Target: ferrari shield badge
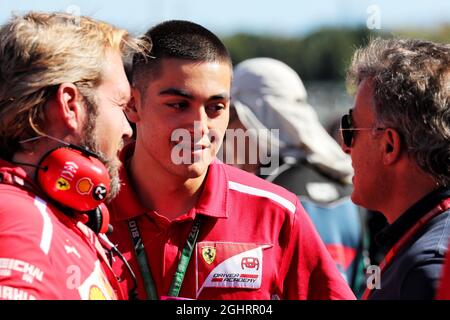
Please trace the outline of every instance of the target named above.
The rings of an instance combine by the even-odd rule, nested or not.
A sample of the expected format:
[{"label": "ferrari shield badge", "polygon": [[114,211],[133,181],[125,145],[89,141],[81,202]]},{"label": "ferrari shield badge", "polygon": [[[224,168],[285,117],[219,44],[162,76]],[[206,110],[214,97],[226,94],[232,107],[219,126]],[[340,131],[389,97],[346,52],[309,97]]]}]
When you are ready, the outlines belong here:
[{"label": "ferrari shield badge", "polygon": [[202,256],[205,261],[207,264],[211,264],[214,260],[216,256],[216,248],[212,246],[206,246],[202,247]]}]

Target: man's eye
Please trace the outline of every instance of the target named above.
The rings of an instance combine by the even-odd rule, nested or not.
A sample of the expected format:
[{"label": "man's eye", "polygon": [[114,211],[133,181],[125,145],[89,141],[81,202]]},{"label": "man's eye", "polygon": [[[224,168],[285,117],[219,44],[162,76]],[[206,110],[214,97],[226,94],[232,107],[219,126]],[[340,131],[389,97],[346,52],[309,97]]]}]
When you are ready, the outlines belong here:
[{"label": "man's eye", "polygon": [[188,104],[185,102],[179,102],[177,103],[166,103],[166,105],[172,108],[177,109],[181,109],[179,110],[187,108]]},{"label": "man's eye", "polygon": [[211,105],[206,108],[211,112],[219,112],[223,110],[224,108],[225,110],[225,105],[223,104],[213,104],[215,105]]}]

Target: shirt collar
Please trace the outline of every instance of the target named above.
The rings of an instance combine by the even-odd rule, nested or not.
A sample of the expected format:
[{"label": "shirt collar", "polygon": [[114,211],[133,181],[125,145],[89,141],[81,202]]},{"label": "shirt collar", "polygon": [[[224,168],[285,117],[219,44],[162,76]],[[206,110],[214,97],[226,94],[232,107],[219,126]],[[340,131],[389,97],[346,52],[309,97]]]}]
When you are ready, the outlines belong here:
[{"label": "shirt collar", "polygon": [[223,163],[218,160],[214,160],[209,166],[201,195],[198,202],[195,206],[196,212],[209,216],[219,218],[227,218],[228,216],[228,177]]},{"label": "shirt collar", "polygon": [[39,189],[31,178],[26,174],[25,170],[21,167],[13,164],[5,160],[0,159],[0,171],[1,179],[4,183],[21,185],[37,192]]},{"label": "shirt collar", "polygon": [[[228,212],[227,208],[228,200],[228,177],[223,164],[219,160],[214,160],[209,167],[207,175],[202,187],[203,189],[197,203],[187,215],[192,215],[196,213],[217,218],[228,218]],[[119,193],[111,203],[114,213],[111,219],[117,221],[131,219],[150,211],[142,205],[133,189],[127,170],[127,164],[131,158],[134,152],[135,144],[131,143],[126,146],[121,152],[120,157],[122,164],[120,171],[121,188]]]},{"label": "shirt collar", "polygon": [[445,199],[450,198],[450,188],[446,187],[442,187],[435,190],[426,195],[403,213],[400,217],[377,234],[376,238],[376,242],[386,250],[390,249],[419,219],[432,209],[439,203]]}]

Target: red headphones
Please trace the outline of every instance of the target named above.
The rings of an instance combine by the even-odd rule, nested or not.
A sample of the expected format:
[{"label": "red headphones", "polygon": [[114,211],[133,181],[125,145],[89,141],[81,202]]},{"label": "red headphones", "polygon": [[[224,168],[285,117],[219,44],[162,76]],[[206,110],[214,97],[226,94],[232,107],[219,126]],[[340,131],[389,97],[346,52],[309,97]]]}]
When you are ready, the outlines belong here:
[{"label": "red headphones", "polygon": [[88,149],[75,145],[70,145],[54,149],[47,153],[41,160],[36,171],[36,181],[45,193],[52,199],[66,207],[82,212],[88,213],[89,219],[88,225],[98,233],[103,233],[107,232],[109,223],[109,213],[105,205],[103,204],[110,190],[110,178],[107,169],[103,163],[98,159],[98,155]]}]

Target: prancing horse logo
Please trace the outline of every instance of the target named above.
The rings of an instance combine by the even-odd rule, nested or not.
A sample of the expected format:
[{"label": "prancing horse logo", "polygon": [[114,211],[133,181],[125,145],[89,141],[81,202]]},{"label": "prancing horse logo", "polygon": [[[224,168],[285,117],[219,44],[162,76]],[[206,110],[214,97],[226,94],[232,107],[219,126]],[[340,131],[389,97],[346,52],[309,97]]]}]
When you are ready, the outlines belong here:
[{"label": "prancing horse logo", "polygon": [[202,256],[205,261],[207,264],[211,264],[214,260],[216,256],[216,248],[212,246],[206,246],[202,247]]},{"label": "prancing horse logo", "polygon": [[68,181],[65,179],[61,177],[57,179],[56,184],[56,189],[59,190],[65,191],[70,189],[70,185]]}]

